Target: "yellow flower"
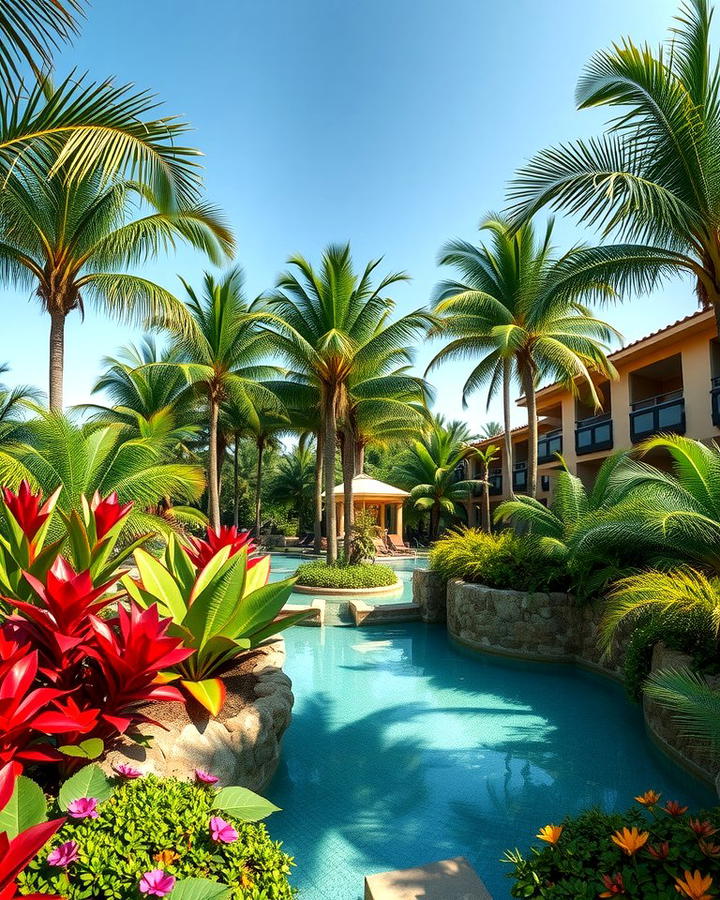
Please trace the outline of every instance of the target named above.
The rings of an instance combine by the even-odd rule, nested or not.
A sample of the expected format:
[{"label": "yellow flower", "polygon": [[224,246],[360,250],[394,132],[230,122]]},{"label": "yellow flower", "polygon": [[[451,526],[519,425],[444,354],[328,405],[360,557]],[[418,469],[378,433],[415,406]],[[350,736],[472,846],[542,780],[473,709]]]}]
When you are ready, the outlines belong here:
[{"label": "yellow flower", "polygon": [[703,876],[699,870],[695,870],[694,874],[687,871],[684,872],[684,878],[676,878],[675,883],[675,888],[681,895],[689,900],[713,900],[713,895],[706,893],[714,881],[711,876]]},{"label": "yellow flower", "polygon": [[547,825],[541,828],[536,837],[552,845],[557,843],[563,831],[563,826]]},{"label": "yellow flower", "polygon": [[646,843],[649,837],[649,832],[645,831],[641,832],[635,827],[630,829],[624,828],[615,832],[612,836],[613,842],[623,850],[628,856],[632,856],[642,848]]},{"label": "yellow flower", "polygon": [[661,794],[651,789],[647,791],[642,795],[635,797],[636,802],[648,808],[657,805],[661,797]]}]

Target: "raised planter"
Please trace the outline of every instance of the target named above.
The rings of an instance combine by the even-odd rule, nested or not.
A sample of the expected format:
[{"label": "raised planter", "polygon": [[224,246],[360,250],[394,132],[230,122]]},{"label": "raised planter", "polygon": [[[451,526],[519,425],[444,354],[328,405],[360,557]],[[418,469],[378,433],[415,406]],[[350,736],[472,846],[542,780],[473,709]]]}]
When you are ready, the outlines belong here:
[{"label": "raised planter", "polygon": [[416,568],[413,572],[413,599],[420,609],[420,616],[423,622],[430,623],[444,623],[447,618],[447,608],[446,604],[447,590],[446,580],[436,573],[429,570]]},{"label": "raised planter", "polygon": [[104,765],[109,772],[113,763],[128,762],[144,772],[151,772],[160,776],[191,777],[196,768],[211,772],[219,778],[221,785],[240,785],[260,792],[271,778],[278,764],[281,738],[290,722],[293,703],[292,684],[282,668],[285,657],[284,641],[278,637],[251,651],[241,663],[225,675],[227,700],[219,716],[213,719],[199,704],[160,703],[149,706],[145,712],[161,726],[146,725],[142,731],[153,738],[148,748],[126,740],[108,755]]},{"label": "raised planter", "polygon": [[403,584],[399,579],[393,585],[367,588],[343,588],[315,587],[295,584],[293,588],[294,592],[306,594],[313,594],[323,596],[338,596],[342,597],[365,596],[382,596],[394,594],[402,590]]}]

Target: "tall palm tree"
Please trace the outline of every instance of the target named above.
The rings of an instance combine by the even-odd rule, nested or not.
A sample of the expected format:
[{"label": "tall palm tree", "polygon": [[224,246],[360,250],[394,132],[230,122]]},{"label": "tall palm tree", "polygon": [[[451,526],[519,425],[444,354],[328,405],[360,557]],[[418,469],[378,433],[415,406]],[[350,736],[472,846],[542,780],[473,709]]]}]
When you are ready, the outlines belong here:
[{"label": "tall palm tree", "polygon": [[301,533],[311,519],[311,513],[315,475],[315,455],[310,448],[298,444],[291,453],[281,458],[269,481],[267,495],[270,502],[285,506],[298,516],[299,529]]},{"label": "tall palm tree", "polygon": [[699,300],[705,308],[713,308],[720,324],[720,182],[715,174],[720,170],[720,69],[709,45],[713,8],[708,0],[686,0],[681,6],[668,45],[653,50],[646,45],[638,46],[628,38],[593,57],[577,85],[576,96],[578,108],[609,107],[613,114],[605,134],[587,141],[581,139],[541,152],[517,174],[510,193],[514,223],[524,222],[545,205],[577,215],[580,221],[600,228],[602,234],[617,236],[617,244],[584,249],[580,254],[585,272],[599,281],[612,282],[618,290],[647,292],[672,274],[688,274],[694,280]]},{"label": "tall palm tree", "polygon": [[490,500],[490,482],[489,477],[490,467],[498,458],[499,448],[492,443],[483,449],[476,448],[472,458],[476,460],[480,463],[482,476],[481,478],[483,499],[483,528],[487,533],[491,532],[492,528]]},{"label": "tall palm tree", "polygon": [[198,294],[189,284],[183,282],[187,293],[185,322],[178,317],[158,320],[155,325],[169,334],[180,362],[150,364],[158,368],[178,368],[206,399],[208,414],[208,511],[212,527],[218,529],[220,524],[218,436],[220,411],[223,404],[228,401],[248,420],[261,408],[283,412],[276,395],[260,382],[279,374],[276,367],[259,364],[273,349],[273,335],[259,327],[270,320],[265,313],[252,311],[244,296],[242,270],[234,266],[219,281],[209,274],[205,276],[202,293]]},{"label": "tall palm tree", "polygon": [[0,195],[0,275],[4,281],[31,287],[50,318],[49,408],[62,409],[65,320],[70,313],[92,303],[120,321],[142,321],[158,315],[180,322],[184,317],[184,307],[169,291],[141,276],[129,273],[127,269],[175,246],[180,240],[206,252],[215,263],[232,254],[233,238],[213,207],[206,204],[183,205],[174,212],[162,212],[153,194],[139,183],[124,181],[105,182],[98,173],[83,181],[69,183],[62,172],[47,179],[33,169],[26,168],[23,176],[17,175]]},{"label": "tall palm tree", "polygon": [[606,343],[618,334],[611,326],[591,315],[581,301],[614,293],[609,286],[591,276],[583,277],[582,248],[575,247],[557,258],[551,243],[554,222],[550,220],[540,241],[530,221],[513,233],[505,220],[495,217],[484,222],[480,228],[490,233],[490,245],[475,246],[459,239],[449,243],[441,253],[440,264],[455,266],[463,280],[444,281],[436,288],[435,313],[439,320],[433,333],[451,339],[430,362],[429,371],[443,361],[480,357],[463,387],[463,403],[474,390],[489,384],[488,404],[498,387],[503,391],[505,464],[508,478],[512,472],[512,454],[510,408],[512,379],[519,381],[526,399],[528,423],[528,494],[537,494],[537,454],[538,428],[535,393],[539,380],[563,381],[575,392],[582,383],[598,407],[599,400],[592,377],[593,371],[612,378],[617,374],[605,355]]},{"label": "tall palm tree", "polygon": [[504,426],[499,422],[493,420],[485,423],[481,428],[479,434],[479,439],[485,439],[497,437],[504,433]]},{"label": "tall palm tree", "polygon": [[[426,328],[428,317],[423,311],[416,311],[393,322],[389,319],[394,303],[383,293],[391,286],[408,278],[403,272],[384,276],[375,287],[372,275],[382,260],[368,262],[360,277],[354,271],[349,244],[328,246],[316,271],[301,255],[288,260],[293,269],[280,276],[276,291],[266,299],[278,321],[274,327],[278,340],[278,348],[297,379],[315,387],[320,394],[320,411],[323,439],[327,542],[327,561],[332,564],[337,558],[336,516],[334,500],[335,465],[339,426],[347,412],[349,384],[354,371],[367,379],[406,364],[410,361],[409,342]],[[352,523],[352,478],[344,477],[344,499],[347,523]]]},{"label": "tall palm tree", "polygon": [[430,513],[430,539],[438,539],[442,518],[456,517],[463,503],[482,487],[481,480],[460,478],[458,475],[465,461],[471,458],[477,451],[467,442],[470,436],[467,425],[457,421],[445,423],[442,417],[436,417],[428,434],[417,440],[393,469],[391,475],[393,481],[410,492],[408,502],[416,510]]}]

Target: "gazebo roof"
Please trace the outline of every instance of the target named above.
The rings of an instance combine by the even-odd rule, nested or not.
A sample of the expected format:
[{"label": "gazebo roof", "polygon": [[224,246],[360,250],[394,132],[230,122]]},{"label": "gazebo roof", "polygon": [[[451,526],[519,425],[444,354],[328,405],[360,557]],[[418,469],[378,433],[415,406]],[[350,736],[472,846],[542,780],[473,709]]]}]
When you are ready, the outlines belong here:
[{"label": "gazebo roof", "polygon": [[[373,478],[365,473],[360,473],[352,479],[354,499],[392,500],[400,501],[409,496],[408,492]],[[336,499],[341,498],[344,492],[343,484],[339,483],[334,489],[334,495]]]}]

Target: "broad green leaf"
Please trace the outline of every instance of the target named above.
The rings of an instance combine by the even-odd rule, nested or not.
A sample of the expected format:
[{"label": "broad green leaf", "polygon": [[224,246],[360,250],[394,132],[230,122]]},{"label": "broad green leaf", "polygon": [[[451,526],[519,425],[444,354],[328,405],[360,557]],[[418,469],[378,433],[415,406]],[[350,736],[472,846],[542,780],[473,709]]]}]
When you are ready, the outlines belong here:
[{"label": "broad green leaf", "polygon": [[284,630],[311,616],[314,612],[311,610],[303,610],[303,611],[292,613],[279,619],[274,620],[265,627],[253,632],[252,637],[250,642],[251,646],[256,646],[267,638],[279,633]]},{"label": "broad green leaf", "polygon": [[197,663],[199,671],[205,675],[211,674],[222,664],[250,648],[250,641],[246,639],[235,640],[221,635],[217,635],[212,637],[200,647],[197,656]]},{"label": "broad green leaf", "polygon": [[195,593],[192,604],[183,624],[197,635],[201,635],[204,641],[215,635],[224,631],[224,625],[233,615],[241,600],[245,578],[245,569],[246,561],[245,554],[241,552],[227,560],[220,570],[201,592]]},{"label": "broad green leaf", "polygon": [[78,571],[86,570],[90,567],[91,559],[91,549],[89,539],[86,528],[80,516],[75,509],[68,515],[63,517],[65,521],[67,533],[75,565]]},{"label": "broad green leaf", "polygon": [[228,885],[201,878],[190,878],[177,881],[169,896],[171,900],[224,900],[231,897],[231,890]]},{"label": "broad green leaf", "polygon": [[206,587],[228,560],[231,548],[228,545],[220,549],[210,560],[204,568],[198,573],[197,578],[190,597],[190,606],[194,601],[195,597]]},{"label": "broad green leaf", "polygon": [[58,799],[61,809],[66,810],[69,804],[74,800],[82,798],[94,798],[101,802],[107,800],[112,794],[113,784],[97,764],[93,763],[84,767],[68,779],[60,788]]},{"label": "broad green leaf", "polygon": [[280,809],[265,798],[244,787],[233,786],[220,789],[215,796],[214,807],[241,821],[248,822],[254,822],[265,818]]},{"label": "broad green leaf", "polygon": [[170,611],[172,616],[176,621],[181,622],[186,614],[186,605],[179,588],[174,578],[161,563],[143,549],[138,549],[135,553],[135,559],[144,589],[153,595]]},{"label": "broad green leaf", "polygon": [[12,797],[4,809],[0,810],[0,833],[6,832],[11,841],[22,831],[47,820],[47,803],[42,789],[32,780],[24,776],[20,776],[16,782]]},{"label": "broad green leaf", "polygon": [[263,586],[267,583],[270,571],[270,557],[267,555],[260,558],[258,562],[251,568],[247,571],[245,587],[243,593],[246,596]]},{"label": "broad green leaf", "polygon": [[165,556],[167,568],[174,576],[180,585],[183,596],[189,598],[196,580],[196,570],[174,533],[169,539],[166,547]]},{"label": "broad green leaf", "polygon": [[244,597],[235,614],[223,631],[226,635],[237,637],[251,637],[255,631],[266,628],[275,618],[289,598],[295,579],[289,579],[284,581],[268,584]]},{"label": "broad green leaf", "polygon": [[193,681],[182,679],[180,683],[196,700],[214,716],[218,715],[224,703],[226,695],[226,690],[224,682],[219,678],[213,678],[197,681]]},{"label": "broad green leaf", "polygon": [[83,741],[76,745],[67,745],[61,746],[57,749],[66,756],[91,760],[97,759],[103,753],[104,747],[104,742],[98,738],[90,738]]}]

